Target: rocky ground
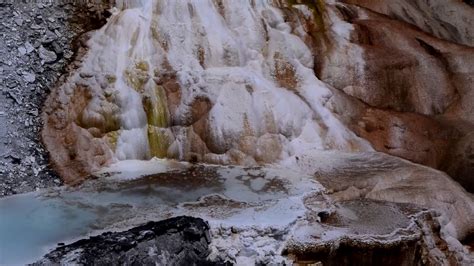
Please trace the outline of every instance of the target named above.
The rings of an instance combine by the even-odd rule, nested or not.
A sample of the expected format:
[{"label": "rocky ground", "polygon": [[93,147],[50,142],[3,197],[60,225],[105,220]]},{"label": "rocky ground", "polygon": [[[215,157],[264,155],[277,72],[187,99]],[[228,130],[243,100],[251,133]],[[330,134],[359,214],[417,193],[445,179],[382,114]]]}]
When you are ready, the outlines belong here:
[{"label": "rocky ground", "polygon": [[41,260],[33,265],[69,264],[82,265],[189,265],[216,265],[220,263],[208,261],[206,257],[210,254],[209,245],[210,241],[209,226],[202,219],[182,216],[156,222],[152,222],[121,232],[108,232],[101,235],[78,241],[69,245],[59,247],[48,254]]},{"label": "rocky ground", "polygon": [[[433,212],[423,211],[411,204],[396,204],[378,201],[362,200],[341,202],[334,213],[322,212],[317,214],[321,222],[312,221],[312,225],[302,225],[291,233],[282,253],[298,265],[361,265],[443,265],[448,262],[452,265],[469,265],[469,258],[450,250],[446,241],[440,237],[440,227]],[[225,254],[234,252],[242,256],[252,257],[256,251],[249,245],[242,251],[220,251],[221,256],[211,256],[212,242],[216,240],[216,228],[211,228],[208,222],[200,218],[185,216],[179,216],[155,222],[149,222],[124,231],[114,232],[107,232],[69,244],[59,243],[57,248],[47,254],[33,265],[203,265],[253,265],[248,260],[245,264],[228,258]],[[231,233],[233,239],[252,237],[247,231],[232,226]],[[318,236],[312,231],[320,226],[323,234]],[[263,266],[268,263],[260,262]]]},{"label": "rocky ground", "polygon": [[41,120],[39,116],[44,100],[61,75],[65,73],[66,67],[75,56],[75,42],[81,34],[96,28],[102,24],[106,15],[103,10],[104,5],[87,3],[83,1],[65,1],[62,5],[59,0],[52,3],[41,1],[36,4],[18,2],[0,1],[0,16],[2,20],[0,26],[0,197],[8,195],[26,192],[41,188],[60,185],[62,181],[48,166],[48,158],[40,140]]}]

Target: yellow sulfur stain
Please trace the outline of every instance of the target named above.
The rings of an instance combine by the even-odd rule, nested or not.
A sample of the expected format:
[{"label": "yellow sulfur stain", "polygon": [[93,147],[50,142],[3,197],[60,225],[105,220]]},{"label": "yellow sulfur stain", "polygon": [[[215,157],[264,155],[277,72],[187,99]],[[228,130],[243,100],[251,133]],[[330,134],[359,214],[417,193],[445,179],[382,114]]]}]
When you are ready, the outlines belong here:
[{"label": "yellow sulfur stain", "polygon": [[113,151],[115,151],[117,146],[117,142],[121,132],[120,133],[120,130],[116,131],[112,131],[107,133],[104,138],[111,149]]},{"label": "yellow sulfur stain", "polygon": [[169,118],[168,110],[165,91],[162,86],[159,86],[154,84],[144,93],[142,102],[145,112],[147,116],[147,120],[149,125],[160,127],[167,127]]},{"label": "yellow sulfur stain", "polygon": [[166,99],[166,94],[163,87],[155,84],[148,86],[143,96],[142,100],[144,109],[147,116],[148,130],[148,138],[150,153],[152,157],[162,158],[166,157],[169,145],[169,139],[166,133],[165,128],[169,126],[169,113]]},{"label": "yellow sulfur stain", "polygon": [[152,157],[163,158],[167,157],[167,151],[169,147],[170,143],[168,135],[166,133],[165,129],[157,127],[150,125],[148,125],[148,138],[150,154]]},{"label": "yellow sulfur stain", "polygon": [[135,63],[135,65],[131,68],[125,70],[124,75],[129,86],[131,87],[138,92],[143,93],[145,84],[147,83],[150,78],[149,71],[149,66],[147,62],[143,61],[139,61]]}]

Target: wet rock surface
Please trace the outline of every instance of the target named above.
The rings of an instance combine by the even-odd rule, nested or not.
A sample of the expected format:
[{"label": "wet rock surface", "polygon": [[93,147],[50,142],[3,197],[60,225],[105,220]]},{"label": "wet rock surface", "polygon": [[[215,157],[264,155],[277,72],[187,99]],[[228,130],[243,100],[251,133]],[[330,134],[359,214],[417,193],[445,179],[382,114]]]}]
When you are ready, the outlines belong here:
[{"label": "wet rock surface", "polygon": [[209,246],[210,239],[209,234],[209,226],[203,219],[183,216],[156,222],[152,222],[121,232],[109,232],[78,241],[72,244],[60,246],[33,265],[69,264],[82,265],[197,265],[217,265],[206,259],[210,253]]},{"label": "wet rock surface", "polygon": [[[306,175],[291,169],[254,168],[195,165],[165,161],[157,169],[158,162],[148,162],[148,170],[144,162],[139,169],[146,169],[143,175],[131,176],[116,165],[115,171],[79,186],[68,188],[52,188],[45,191],[7,197],[0,200],[0,208],[5,215],[0,221],[0,234],[5,241],[2,246],[7,257],[0,257],[0,264],[12,265],[36,261],[45,254],[44,247],[56,247],[57,243],[70,243],[71,239],[79,239],[108,232],[128,231],[119,234],[111,233],[77,242],[64,248],[60,247],[42,262],[53,264],[60,260],[89,265],[95,263],[81,262],[78,258],[97,257],[109,252],[109,264],[117,264],[136,253],[141,254],[143,246],[155,245],[156,241],[146,238],[146,244],[141,245],[139,230],[129,228],[143,228],[144,223],[183,216],[198,217],[209,223],[209,260],[218,262],[225,261],[241,265],[291,264],[293,258],[285,256],[284,249],[290,255],[295,255],[298,262],[307,259],[334,261],[331,251],[346,246],[340,256],[346,256],[353,262],[360,261],[370,265],[369,259],[352,250],[369,254],[375,264],[389,259],[411,265],[421,259],[434,260],[433,265],[441,265],[450,260],[458,263],[453,265],[469,265],[470,260],[463,247],[446,228],[456,229],[460,239],[473,230],[469,219],[474,211],[470,199],[465,197],[459,187],[453,187],[452,181],[428,168],[404,162],[394,156],[391,164],[385,155],[379,160],[355,161],[357,156],[335,160],[333,154],[329,154],[335,169],[328,169],[327,158],[300,158],[300,163],[309,162]],[[123,241],[124,253],[110,250],[118,245],[122,236],[126,236]],[[423,184],[423,188],[407,190],[406,184]],[[347,167],[355,164],[360,165],[359,169]],[[171,239],[167,243],[173,247],[175,240]],[[428,181],[438,176],[438,182]],[[312,174],[316,172],[319,177],[315,180]],[[442,216],[430,210],[439,210]],[[44,217],[51,220],[45,224]],[[435,196],[431,191],[439,191]],[[173,220],[179,225],[181,220]],[[447,188],[444,193],[440,187]]]},{"label": "wet rock surface", "polygon": [[[382,202],[362,200],[356,201],[344,201],[340,203],[338,211],[331,214],[321,219],[323,226],[327,227],[327,231],[312,245],[295,248],[290,245],[286,251],[291,256],[297,261],[310,263],[321,262],[325,265],[416,265],[421,264],[421,241],[422,235],[419,228],[410,225],[409,215],[416,214],[416,207],[407,205],[399,205]],[[339,238],[330,237],[332,228],[346,229],[343,236]],[[389,237],[390,233],[397,231],[397,237]],[[339,244],[334,245],[335,241]]]},{"label": "wet rock surface", "polygon": [[[278,253],[287,258],[286,263],[295,263],[301,265],[320,263],[327,265],[444,265],[468,265],[471,261],[469,256],[452,249],[441,234],[436,212],[424,210],[413,204],[400,204],[369,200],[351,200],[337,203],[332,212],[320,212],[314,217],[309,216],[303,221],[297,222],[287,236],[280,235],[269,227],[255,235],[250,228],[232,226],[227,232],[215,224],[213,229],[204,219],[187,216],[181,216],[137,226],[125,231],[108,232],[66,245],[59,243],[57,248],[32,265],[118,265],[233,265],[252,265],[251,261],[266,264],[277,263]],[[254,261],[249,259],[257,253],[250,244],[244,247],[235,246],[226,248],[226,244],[219,248],[220,239],[225,234],[234,240],[222,239],[229,242],[244,238],[258,243],[263,236],[275,237],[283,248],[272,250],[276,247],[267,244],[266,248],[271,250],[275,254],[265,259]]]},{"label": "wet rock surface", "polygon": [[[474,46],[474,31],[472,27],[474,11],[474,0],[447,0],[443,1],[431,0],[403,0],[397,1],[383,0],[379,1],[365,0],[343,0],[346,2],[359,5],[398,20],[407,22],[436,37],[472,47]],[[456,16],[451,15],[456,13]]]},{"label": "wet rock surface", "polygon": [[[375,150],[403,158],[447,172],[467,190],[474,191],[472,176],[473,169],[471,144],[473,140],[474,94],[472,87],[474,49],[444,35],[445,28],[429,20],[418,19],[426,15],[417,5],[424,1],[362,1],[344,1],[352,4],[327,5],[329,14],[334,12],[354,29],[350,35],[344,36],[334,31],[327,31],[329,47],[313,45],[319,54],[324,54],[323,60],[316,60],[318,77],[338,90],[328,102],[336,114],[358,135],[369,141]],[[472,15],[466,15],[466,20],[446,15],[449,10],[458,8],[462,14],[473,14],[474,10],[459,1],[450,1],[435,3],[437,1],[426,1],[440,24],[446,23],[440,18],[452,19],[452,26],[470,41],[469,33]],[[430,29],[416,23],[420,21],[434,27]],[[398,14],[399,10],[405,10],[408,14]],[[442,29],[436,34],[430,30]]]},{"label": "wet rock surface", "polygon": [[[436,219],[437,213],[423,210],[413,204],[397,204],[380,201],[364,200],[338,202],[337,211],[321,219],[321,223],[325,230],[322,235],[314,236],[315,242],[309,245],[290,243],[283,252],[300,264],[322,263],[322,265],[445,265],[468,265],[472,262],[468,256],[462,257],[449,249],[446,241],[441,237],[440,226]],[[344,234],[338,234],[336,230],[344,230]]]},{"label": "wet rock surface", "polygon": [[[307,149],[357,151],[373,150],[366,141],[358,137],[339,122],[323,103],[332,95],[330,89],[317,79],[312,70],[313,62],[311,51],[291,29],[277,9],[285,5],[266,1],[259,6],[247,1],[223,3],[221,13],[216,7],[216,1],[169,1],[155,0],[138,3],[126,2],[115,10],[109,22],[93,35],[88,43],[89,49],[78,68],[49,95],[44,112],[43,139],[59,172],[66,184],[76,184],[84,181],[90,174],[116,161],[131,160],[148,160],[154,157],[211,163],[253,166],[277,162]],[[215,31],[215,22],[219,22],[220,31]],[[244,29],[239,21],[249,24]],[[176,12],[182,13],[183,17],[174,16]],[[226,37],[214,39],[214,34]],[[195,29],[199,29],[199,34],[194,34]]]},{"label": "wet rock surface", "polygon": [[83,33],[98,27],[104,23],[103,5],[98,2],[89,5],[85,2],[65,1],[57,1],[53,3],[41,1],[35,4],[22,2],[2,1],[0,11],[1,22],[0,29],[0,196],[22,193],[41,188],[60,185],[62,181],[48,166],[48,160],[45,150],[41,144],[39,132],[42,124],[39,116],[46,96],[55,85],[61,75],[65,73],[66,67],[75,56],[74,40]]}]

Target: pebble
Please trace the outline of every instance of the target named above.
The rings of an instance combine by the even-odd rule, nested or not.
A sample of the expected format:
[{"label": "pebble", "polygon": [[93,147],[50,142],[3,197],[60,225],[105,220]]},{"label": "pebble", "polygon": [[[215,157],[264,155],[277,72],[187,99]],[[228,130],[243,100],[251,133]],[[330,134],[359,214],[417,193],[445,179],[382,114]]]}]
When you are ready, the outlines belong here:
[{"label": "pebble", "polygon": [[63,53],[63,49],[57,42],[53,42],[52,45],[52,47],[55,53],[57,54],[61,54]]},{"label": "pebble", "polygon": [[22,46],[18,47],[19,54],[22,56],[26,54],[27,52],[26,48]]},{"label": "pebble", "polygon": [[52,63],[56,61],[57,60],[57,56],[55,52],[47,50],[47,49],[42,46],[40,46],[39,51],[39,57],[46,63]]},{"label": "pebble", "polygon": [[51,43],[57,39],[57,35],[53,32],[49,30],[48,30],[44,33],[46,34],[42,37],[41,42],[43,44],[49,44]]},{"label": "pebble", "polygon": [[26,42],[25,45],[26,53],[28,54],[34,51],[35,49],[30,42]]},{"label": "pebble", "polygon": [[42,29],[42,27],[34,23],[29,27],[34,30]]},{"label": "pebble", "polygon": [[30,83],[33,83],[36,79],[36,78],[35,74],[27,72],[25,72],[24,71],[23,76],[25,80],[26,81]]},{"label": "pebble", "polygon": [[19,18],[17,18],[14,20],[15,22],[18,26],[22,26],[23,24],[23,19]]}]

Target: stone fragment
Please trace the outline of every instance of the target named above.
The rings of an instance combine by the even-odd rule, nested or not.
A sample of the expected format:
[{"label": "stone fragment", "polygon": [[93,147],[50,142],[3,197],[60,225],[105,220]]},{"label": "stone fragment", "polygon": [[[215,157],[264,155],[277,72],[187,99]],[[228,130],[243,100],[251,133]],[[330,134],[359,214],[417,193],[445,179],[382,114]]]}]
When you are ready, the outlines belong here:
[{"label": "stone fragment", "polygon": [[[64,243],[59,243],[57,248],[53,251],[45,255],[44,258],[33,265],[68,264],[75,264],[80,261],[89,264],[124,264],[167,265],[208,264],[212,265],[207,257],[210,253],[209,244],[205,237],[209,232],[209,226],[204,220],[192,217],[181,216],[166,220],[155,222],[151,222],[131,229],[127,231],[117,232],[107,232],[101,235],[78,241],[68,245],[64,245]],[[88,252],[81,252],[81,250],[88,250]],[[102,243],[108,243],[105,247]],[[71,254],[77,254],[72,257]]]},{"label": "stone fragment", "polygon": [[57,55],[52,51],[48,50],[42,46],[40,46],[38,53],[39,53],[39,57],[46,63],[52,63],[56,61],[57,59]]},{"label": "stone fragment", "polygon": [[28,54],[34,51],[34,49],[33,45],[29,42],[27,41],[25,44],[26,53]]},{"label": "stone fragment", "polygon": [[55,35],[52,31],[48,30],[44,33],[46,34],[42,37],[41,42],[43,44],[49,44],[56,40],[57,38],[56,33]]},{"label": "stone fragment", "polygon": [[52,45],[53,51],[58,55],[63,54],[64,51],[60,44],[56,43],[58,42],[53,42]]},{"label": "stone fragment", "polygon": [[34,30],[38,30],[42,28],[41,26],[35,23],[34,23],[29,27]]},{"label": "stone fragment", "polygon": [[20,55],[22,56],[26,54],[27,52],[26,48],[22,46],[20,46],[17,48]]},{"label": "stone fragment", "polygon": [[28,72],[24,72],[23,75],[24,80],[30,83],[33,83],[36,79],[36,78],[35,74]]},{"label": "stone fragment", "polygon": [[22,26],[24,21],[24,20],[20,18],[17,18],[14,20],[15,22],[18,26]]}]

